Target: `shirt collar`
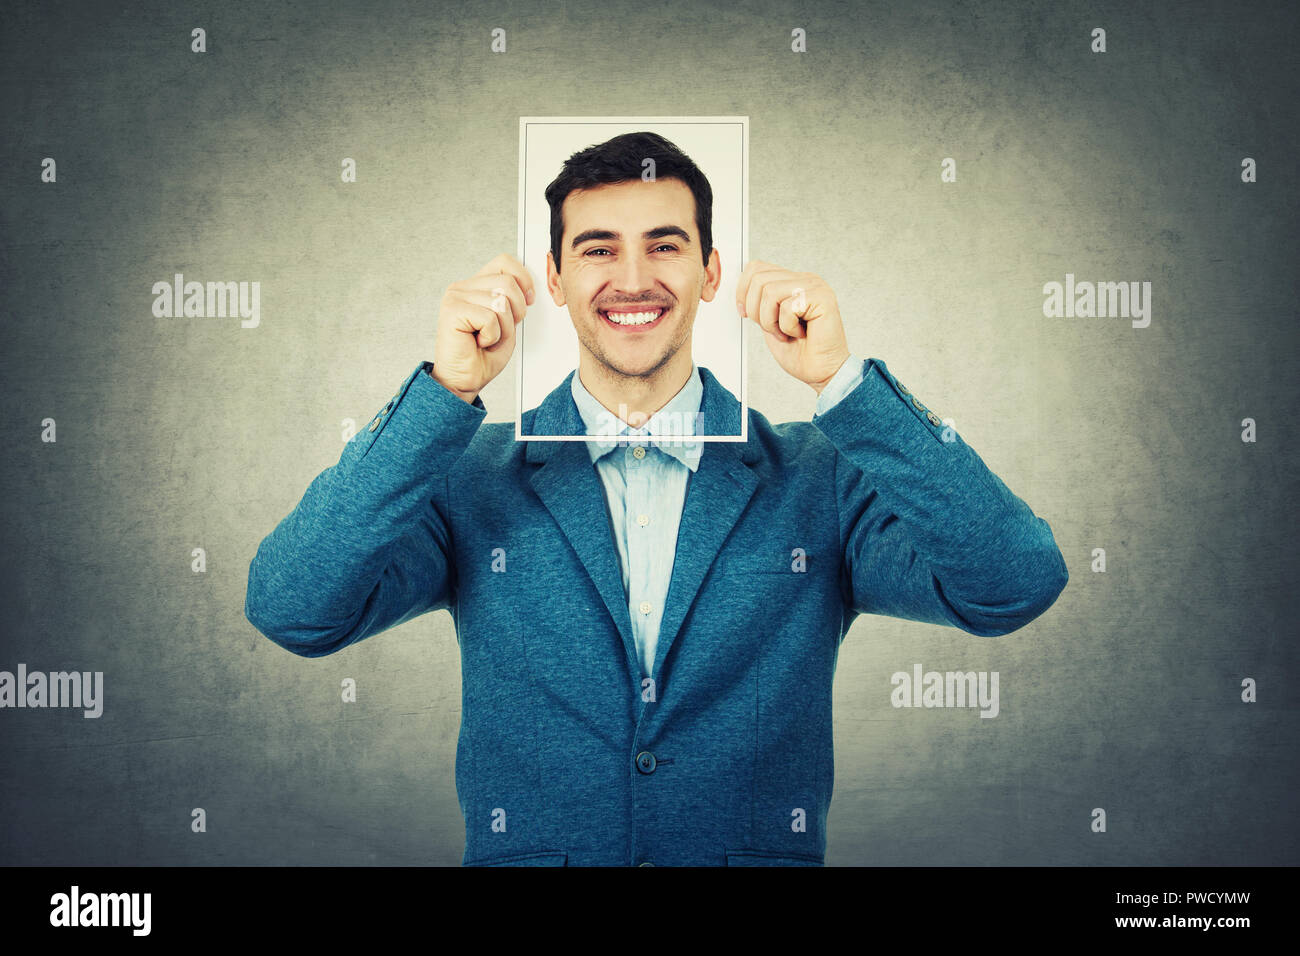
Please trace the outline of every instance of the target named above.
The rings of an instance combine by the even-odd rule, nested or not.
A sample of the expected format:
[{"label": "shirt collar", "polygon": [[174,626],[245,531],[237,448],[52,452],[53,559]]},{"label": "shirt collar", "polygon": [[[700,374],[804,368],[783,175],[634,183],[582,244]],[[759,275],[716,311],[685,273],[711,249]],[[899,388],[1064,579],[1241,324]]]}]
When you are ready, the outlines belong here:
[{"label": "shirt collar", "polygon": [[672,436],[695,435],[703,394],[703,385],[698,368],[693,363],[691,374],[686,383],[673,398],[654,414],[642,428],[634,429],[599,403],[582,384],[577,369],[572,375],[571,392],[586,428],[586,434],[606,437],[585,443],[593,463],[617,447],[630,443],[651,445],[678,460],[693,472],[697,469],[703,448],[703,441],[637,441],[646,436]]}]

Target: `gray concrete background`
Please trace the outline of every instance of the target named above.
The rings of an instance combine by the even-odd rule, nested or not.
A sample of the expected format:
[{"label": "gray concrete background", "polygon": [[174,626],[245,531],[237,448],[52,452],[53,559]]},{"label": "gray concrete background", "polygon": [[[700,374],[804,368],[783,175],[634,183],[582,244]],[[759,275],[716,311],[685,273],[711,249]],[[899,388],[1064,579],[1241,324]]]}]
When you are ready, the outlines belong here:
[{"label": "gray concrete background", "polygon": [[[98,721],[60,710],[0,710],[0,862],[11,864],[459,864],[464,834],[452,774],[459,717],[459,656],[449,614],[427,615],[324,660],[300,660],[263,639],[241,615],[249,562],[259,542],[342,451],[341,420],[366,421],[431,347],[442,289],[515,245],[519,115],[750,115],[752,256],[822,275],[836,291],[855,353],[880,358],[1054,528],[1072,577],[1057,605],[1026,629],[996,640],[887,618],[860,618],[842,649],[835,693],[836,780],[827,864],[1296,864],[1296,387],[1297,18],[1292,3],[896,4],[857,3],[461,5],[362,2],[309,4],[10,4],[0,16],[0,225],[3,540],[0,548],[1,668],[103,670],[106,708]],[[927,669],[999,670],[1002,713],[891,708],[889,675],[919,662]],[[261,327],[247,331],[233,319],[154,319],[150,286],[179,272],[197,280],[261,281]],[[1154,311],[1149,329],[1118,319],[1045,319],[1042,286],[1070,272],[1081,280],[1151,280]],[[749,351],[751,401],[774,422],[811,416],[814,394],[782,372],[756,336]],[[483,393],[492,421],[511,418],[514,365]],[[488,53],[489,30],[507,29],[508,53]],[[359,681],[359,703],[340,703],[341,678]],[[791,28],[807,29],[808,53],[789,53]],[[341,158],[357,159],[359,182],[339,182]],[[207,29],[208,53],[189,52],[192,27]],[[1242,678],[1258,681],[1259,703],[1239,702]],[[1106,28],[1108,53],[1089,52],[1092,27]],[[58,183],[39,182],[44,156],[58,160]],[[1108,832],[1090,833],[1091,808],[1107,809]],[[1258,183],[1239,181],[1244,156],[1258,160]],[[958,182],[939,182],[942,158],[957,159]],[[190,832],[191,808],[207,810],[208,833]],[[1244,417],[1257,419],[1258,443],[1239,440]],[[57,420],[57,444],[39,440],[44,417]],[[1107,573],[1088,570],[1095,547],[1107,549]],[[192,548],[207,550],[207,573],[191,572]]]}]

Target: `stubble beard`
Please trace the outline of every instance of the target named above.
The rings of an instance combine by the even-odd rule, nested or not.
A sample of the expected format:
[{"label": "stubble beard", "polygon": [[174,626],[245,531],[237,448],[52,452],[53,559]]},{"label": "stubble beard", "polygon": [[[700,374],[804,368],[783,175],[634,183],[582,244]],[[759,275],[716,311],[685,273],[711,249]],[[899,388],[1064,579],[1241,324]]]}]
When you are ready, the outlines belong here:
[{"label": "stubble beard", "polygon": [[[651,367],[642,371],[632,370],[615,363],[605,352],[600,343],[598,331],[605,321],[594,309],[589,312],[589,324],[585,326],[585,334],[579,336],[584,346],[600,366],[601,374],[611,382],[638,380],[652,382],[689,340],[689,335],[684,332],[680,333],[670,341],[659,360]],[[679,324],[680,329],[688,329],[689,325]],[[685,322],[679,318],[679,323]]]}]

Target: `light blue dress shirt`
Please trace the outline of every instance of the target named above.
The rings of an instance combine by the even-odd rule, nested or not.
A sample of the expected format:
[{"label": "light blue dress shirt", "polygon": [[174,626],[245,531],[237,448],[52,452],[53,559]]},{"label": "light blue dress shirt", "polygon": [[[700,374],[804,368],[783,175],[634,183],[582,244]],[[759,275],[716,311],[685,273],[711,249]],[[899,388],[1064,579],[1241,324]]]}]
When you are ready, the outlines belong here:
[{"label": "light blue dress shirt", "polygon": [[[584,387],[577,372],[572,376],[571,392],[589,435],[607,436],[602,440],[585,443],[603,485],[643,678],[651,675],[665,602],[674,564],[678,531],[689,478],[696,470],[706,442],[660,441],[654,437],[693,435],[704,391],[698,369],[694,364],[688,381],[676,395],[639,428],[634,429],[600,404]],[[824,414],[862,381],[863,361],[852,354],[818,396],[815,415]]]}]

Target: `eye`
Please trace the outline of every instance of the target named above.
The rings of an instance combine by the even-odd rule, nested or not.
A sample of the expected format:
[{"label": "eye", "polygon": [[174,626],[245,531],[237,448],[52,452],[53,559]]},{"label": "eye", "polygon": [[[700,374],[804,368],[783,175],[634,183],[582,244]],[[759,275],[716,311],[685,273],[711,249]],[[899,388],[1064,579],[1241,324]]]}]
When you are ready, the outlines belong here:
[{"label": "eye", "polygon": [[655,251],[658,251],[660,249],[667,249],[673,251],[677,251],[677,247],[675,245],[668,243],[657,246]]},{"label": "eye", "polygon": [[606,252],[610,251],[602,247],[600,248],[595,248],[587,250],[584,254],[585,256],[589,256],[597,252]]}]

